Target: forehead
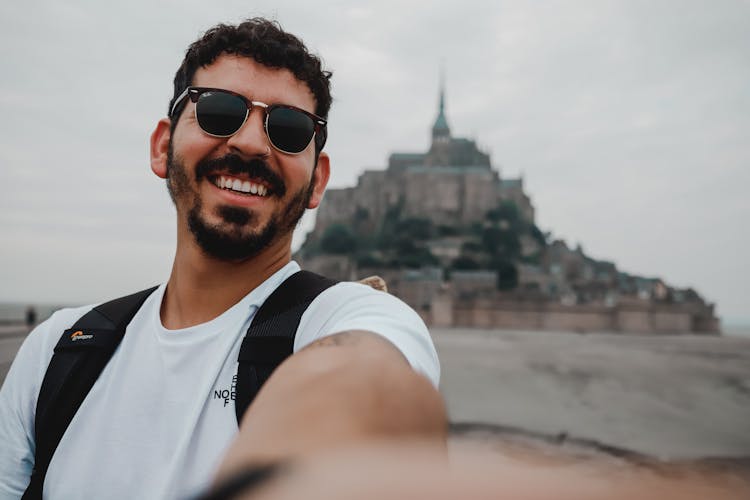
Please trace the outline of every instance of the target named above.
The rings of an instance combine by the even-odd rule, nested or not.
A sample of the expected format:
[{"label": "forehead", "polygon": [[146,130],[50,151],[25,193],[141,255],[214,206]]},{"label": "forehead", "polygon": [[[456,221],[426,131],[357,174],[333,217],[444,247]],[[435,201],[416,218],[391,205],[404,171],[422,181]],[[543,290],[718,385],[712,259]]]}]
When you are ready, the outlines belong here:
[{"label": "forehead", "polygon": [[192,86],[221,88],[239,93],[252,100],[259,101],[269,104],[289,104],[306,110],[315,113],[315,99],[307,84],[297,79],[290,70],[283,68],[271,68],[263,65],[248,57],[227,54],[223,54],[212,63],[197,70],[193,79]]}]

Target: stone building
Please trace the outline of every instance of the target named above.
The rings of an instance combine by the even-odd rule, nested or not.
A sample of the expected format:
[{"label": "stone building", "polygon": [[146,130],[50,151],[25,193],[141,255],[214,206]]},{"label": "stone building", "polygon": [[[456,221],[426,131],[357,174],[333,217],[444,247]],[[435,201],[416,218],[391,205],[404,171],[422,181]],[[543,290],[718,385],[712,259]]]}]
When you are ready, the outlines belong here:
[{"label": "stone building", "polygon": [[[428,324],[438,326],[633,332],[650,333],[719,332],[713,305],[705,302],[694,290],[676,290],[657,278],[644,278],[619,271],[614,263],[588,257],[580,246],[571,249],[563,240],[552,240],[536,228],[534,208],[523,187],[523,178],[505,179],[492,166],[490,158],[473,140],[452,136],[445,112],[444,90],[441,86],[437,116],[432,127],[430,148],[424,152],[395,152],[389,156],[387,168],[362,172],[355,187],[328,190],[317,214],[316,224],[297,258],[304,268],[341,280],[354,280],[373,274],[381,275],[387,281],[389,290],[413,307]],[[424,219],[429,219],[435,234],[418,241],[428,258],[395,265],[380,255],[368,261],[357,254],[359,245],[371,235],[380,234],[395,210],[398,220],[418,220],[418,225],[425,226]],[[504,202],[513,202],[515,221],[536,231],[520,233],[519,250],[510,266],[517,276],[514,289],[501,286],[501,278],[508,273],[508,267],[493,267],[480,257],[489,245],[466,233],[478,225],[481,230],[504,230],[501,219],[493,227],[490,213]],[[349,236],[356,244],[348,251],[322,251],[325,231],[331,227],[336,243],[341,241],[334,225],[346,226]],[[455,265],[461,258],[475,262],[474,268]],[[497,243],[491,248],[501,248],[502,243]]]},{"label": "stone building", "polygon": [[486,212],[505,200],[513,201],[527,221],[534,222],[534,209],[523,187],[523,179],[501,179],[499,172],[492,167],[489,155],[479,149],[475,141],[452,136],[445,112],[444,88],[441,88],[437,115],[431,131],[432,139],[430,149],[425,152],[395,152],[390,155],[387,168],[383,170],[368,170],[361,174],[355,187],[328,190],[317,214],[316,225],[311,237],[319,237],[331,224],[357,222],[360,228],[374,231],[389,209],[397,206],[404,217],[418,217],[429,218],[435,226],[452,226],[469,224],[483,218]]}]

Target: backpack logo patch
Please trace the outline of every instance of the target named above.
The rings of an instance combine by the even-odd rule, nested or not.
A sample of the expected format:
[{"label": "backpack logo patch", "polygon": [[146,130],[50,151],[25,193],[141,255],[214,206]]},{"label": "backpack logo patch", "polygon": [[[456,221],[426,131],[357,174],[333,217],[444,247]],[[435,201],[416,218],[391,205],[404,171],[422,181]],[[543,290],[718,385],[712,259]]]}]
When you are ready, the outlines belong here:
[{"label": "backpack logo patch", "polygon": [[84,332],[80,330],[79,330],[71,334],[70,340],[74,342],[81,340],[85,340],[93,338],[93,334],[84,334]]}]

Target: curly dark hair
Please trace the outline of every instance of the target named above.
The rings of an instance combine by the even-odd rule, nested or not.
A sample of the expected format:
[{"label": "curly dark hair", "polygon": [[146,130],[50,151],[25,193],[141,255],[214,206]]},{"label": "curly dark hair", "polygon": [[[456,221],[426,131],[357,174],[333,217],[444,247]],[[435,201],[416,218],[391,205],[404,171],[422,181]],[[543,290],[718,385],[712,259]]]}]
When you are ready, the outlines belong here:
[{"label": "curly dark hair", "polygon": [[[190,45],[183,60],[174,77],[174,93],[167,109],[171,110],[176,98],[190,85],[198,68],[208,66],[224,53],[248,57],[265,66],[272,68],[289,69],[299,81],[306,83],[316,100],[315,114],[326,119],[331,105],[330,80],[332,73],[322,69],[321,61],[316,55],[311,54],[300,39],[282,29],[278,22],[257,17],[248,19],[237,25],[220,24],[208,30],[201,38]],[[175,126],[187,100],[184,100],[170,116],[172,131]]]}]

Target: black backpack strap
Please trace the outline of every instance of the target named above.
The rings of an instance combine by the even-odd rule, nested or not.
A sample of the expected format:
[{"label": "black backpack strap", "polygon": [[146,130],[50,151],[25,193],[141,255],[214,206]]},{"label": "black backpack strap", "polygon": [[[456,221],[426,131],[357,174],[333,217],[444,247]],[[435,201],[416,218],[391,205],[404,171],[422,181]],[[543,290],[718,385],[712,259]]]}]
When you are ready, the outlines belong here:
[{"label": "black backpack strap", "polygon": [[302,316],[309,305],[319,294],[338,282],[308,271],[299,271],[288,278],[270,295],[258,310],[243,340],[238,357],[238,369],[235,390],[235,408],[238,423],[264,383],[279,364],[292,354],[295,335]]},{"label": "black backpack strap", "polygon": [[35,463],[30,482],[23,496],[23,500],[41,500],[44,480],[52,457],[62,437],[78,409],[123,338],[127,326],[146,299],[157,287],[149,289],[99,305],[84,315],[69,329],[64,332],[56,346],[42,383],[36,407],[35,428]]}]

